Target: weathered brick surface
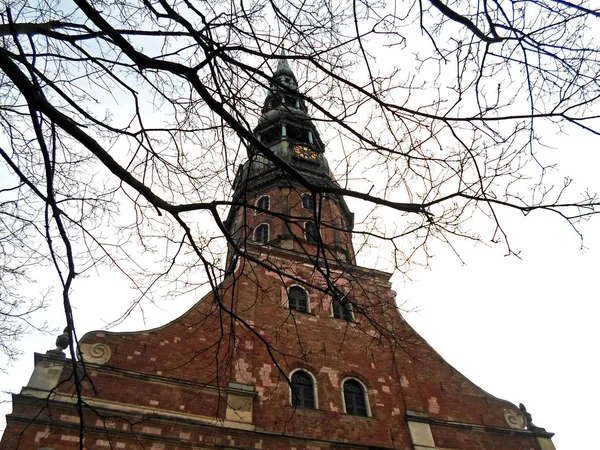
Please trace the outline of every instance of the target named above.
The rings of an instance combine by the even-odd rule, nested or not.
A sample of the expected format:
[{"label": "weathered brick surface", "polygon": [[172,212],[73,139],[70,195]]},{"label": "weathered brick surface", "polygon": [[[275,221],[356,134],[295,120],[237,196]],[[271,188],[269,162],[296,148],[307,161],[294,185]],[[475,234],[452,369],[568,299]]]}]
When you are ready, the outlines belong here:
[{"label": "weathered brick surface", "polygon": [[[218,302],[211,293],[180,318],[157,329],[132,333],[91,332],[81,339],[82,346],[100,344],[110,348],[110,359],[102,365],[86,364],[83,388],[86,449],[122,448],[163,450],[225,448],[266,449],[388,448],[409,449],[412,445],[406,418],[407,411],[420,414],[430,422],[437,447],[466,450],[539,450],[534,434],[510,429],[504,418],[505,410],[517,411],[516,406],[487,394],[450,366],[400,317],[387,274],[350,265],[346,267],[334,265],[317,270],[309,258],[297,251],[248,244],[247,249],[255,262],[245,258],[219,289]],[[79,428],[70,364],[65,364],[62,381],[49,398],[33,398],[31,389],[15,397],[14,408],[0,450],[51,448],[56,450],[77,448]],[[311,410],[292,408],[287,376],[298,367],[310,372],[316,378],[318,409]],[[252,424],[226,421],[228,386],[232,382],[254,387]],[[371,417],[358,417],[344,414],[342,381],[350,376],[359,380],[367,387]],[[270,191],[272,207],[302,218],[311,214],[301,208],[299,192],[276,188]],[[350,322],[332,317],[329,284],[334,284],[353,301],[356,321]],[[310,313],[291,312],[287,305],[287,289],[296,283],[309,292]],[[264,214],[245,213],[250,229],[265,220],[270,221],[274,238],[286,231],[278,218]],[[323,228],[323,242],[347,246],[353,259],[349,234]],[[341,218],[339,205],[332,201],[322,209],[325,224]],[[293,246],[309,245],[300,238]]]},{"label": "weathered brick surface", "polygon": [[291,244],[290,248],[302,253],[315,254],[317,248],[306,241],[304,228],[307,221],[318,221],[320,230],[321,240],[327,249],[333,249],[328,253],[333,262],[339,258],[346,260],[338,250],[346,251],[348,263],[354,261],[354,250],[352,244],[352,234],[347,232],[351,225],[348,218],[343,212],[340,199],[334,196],[316,198],[316,203],[319,207],[319,215],[315,218],[315,210],[302,208],[302,195],[309,195],[306,191],[287,186],[269,187],[257,193],[249,199],[249,204],[254,205],[258,199],[265,195],[270,198],[271,208],[269,212],[260,212],[250,208],[239,208],[233,219],[234,225],[231,231],[239,230],[235,236],[242,240],[251,240],[253,231],[259,225],[265,223],[269,225],[270,231],[270,240],[276,244],[290,236],[295,238],[288,240]]},{"label": "weathered brick surface", "polygon": [[502,433],[500,434],[492,430],[466,429],[460,429],[453,427],[432,426],[432,431],[437,445],[442,448],[501,450],[508,450],[535,449],[539,448],[535,437],[528,433],[524,432]]}]

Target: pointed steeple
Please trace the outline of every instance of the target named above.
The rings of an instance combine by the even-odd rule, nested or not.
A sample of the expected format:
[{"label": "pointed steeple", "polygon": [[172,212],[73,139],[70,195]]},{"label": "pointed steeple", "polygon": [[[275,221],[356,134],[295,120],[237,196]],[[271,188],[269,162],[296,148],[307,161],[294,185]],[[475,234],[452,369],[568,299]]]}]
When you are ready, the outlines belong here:
[{"label": "pointed steeple", "polygon": [[285,47],[282,42],[282,47],[280,55],[282,57],[278,62],[276,70],[273,77],[279,82],[281,82],[287,86],[293,87],[295,90],[298,87],[296,78],[290,66],[286,57]]},{"label": "pointed steeple", "polygon": [[[295,76],[288,63],[287,59],[280,59],[277,66],[277,69],[275,73],[275,77],[277,77],[286,74],[284,75],[289,75],[295,78]],[[285,56],[285,51],[282,50],[282,56]]]},{"label": "pointed steeple", "polygon": [[282,105],[300,110],[306,111],[306,107],[302,98],[298,91],[298,83],[295,75],[289,64],[284,47],[282,47],[280,58],[277,63],[277,67],[272,77],[263,108],[263,114]]}]

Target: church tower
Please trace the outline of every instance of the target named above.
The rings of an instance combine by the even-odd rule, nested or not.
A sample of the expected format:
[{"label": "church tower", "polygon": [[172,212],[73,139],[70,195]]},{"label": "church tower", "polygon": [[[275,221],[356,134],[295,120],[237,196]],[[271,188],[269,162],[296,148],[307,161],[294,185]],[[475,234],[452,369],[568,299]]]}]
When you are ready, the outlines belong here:
[{"label": "church tower", "polygon": [[[270,149],[280,161],[280,167],[254,150],[250,150],[250,158],[240,169],[234,185],[233,203],[244,207],[232,207],[226,223],[230,233],[238,243],[254,242],[305,254],[313,261],[347,264],[355,262],[351,238],[353,216],[342,197],[334,195],[327,196],[322,193],[330,188],[339,188],[332,175],[325,154],[325,148],[318,131],[310,117],[304,100],[298,91],[298,83],[286,60],[282,59],[279,63],[266,97],[261,116],[254,132],[258,140]],[[291,172],[282,170],[281,166],[291,168]]]},{"label": "church tower", "polygon": [[225,279],[185,314],[160,328],[137,332],[90,331],[80,341],[78,362],[64,357],[68,336],[59,337],[56,349],[35,356],[35,369],[26,387],[13,396],[13,410],[0,445],[0,450],[141,449],[163,450],[254,449],[553,450],[552,434],[533,424],[526,410],[482,391],[436,353],[401,317],[389,279],[391,274],[357,265],[352,244],[353,218],[329,169],[324,146],[287,59],[281,59],[274,75],[254,135],[276,158],[265,159],[263,151],[250,147],[248,160],[238,169],[230,211],[224,223],[230,237]]}]

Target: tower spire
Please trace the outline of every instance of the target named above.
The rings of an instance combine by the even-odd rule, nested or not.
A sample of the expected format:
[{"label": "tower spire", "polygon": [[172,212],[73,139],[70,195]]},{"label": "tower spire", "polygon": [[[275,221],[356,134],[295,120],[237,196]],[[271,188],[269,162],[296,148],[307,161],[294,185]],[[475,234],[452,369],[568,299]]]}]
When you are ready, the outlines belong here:
[{"label": "tower spire", "polygon": [[295,83],[295,87],[297,88],[297,81],[295,75],[292,70],[288,62],[285,47],[285,42],[282,42],[280,55],[281,57],[278,61],[277,67],[274,76],[275,80],[276,79],[285,75],[292,77]]}]

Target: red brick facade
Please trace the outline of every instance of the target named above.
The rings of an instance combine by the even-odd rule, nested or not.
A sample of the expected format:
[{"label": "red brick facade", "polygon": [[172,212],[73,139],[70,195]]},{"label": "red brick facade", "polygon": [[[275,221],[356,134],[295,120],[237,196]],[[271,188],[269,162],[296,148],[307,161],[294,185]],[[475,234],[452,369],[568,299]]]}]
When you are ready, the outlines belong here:
[{"label": "red brick facade", "polygon": [[[387,274],[356,267],[333,275],[337,282],[369,316],[398,339],[394,342],[356,312],[354,323],[331,317],[331,297],[309,286],[310,313],[291,312],[286,306],[286,284],[277,273],[245,260],[220,288],[221,308],[232,309],[236,321],[224,320],[212,293],[182,317],[158,329],[136,333],[91,332],[80,343],[89,380],[83,380],[85,449],[167,449],[243,448],[254,449],[397,448],[545,450],[538,442],[549,434],[510,427],[505,414],[512,414],[525,423],[517,407],[483,392],[451,367],[408,326],[397,312]],[[78,448],[80,430],[70,360],[38,354],[36,372],[53,363],[60,371],[55,388],[35,379],[15,399],[0,450],[51,448],[56,450]],[[325,285],[324,277],[295,252],[256,246],[254,255],[317,287]],[[285,377],[300,367],[316,378],[317,409],[304,409],[291,406],[290,388]],[[345,415],[340,382],[352,376],[366,386],[370,417]],[[430,429],[435,447],[414,446],[408,422]]]},{"label": "red brick facade", "polygon": [[[315,195],[312,209],[302,202],[302,195],[312,195],[308,190],[277,175],[275,169],[256,169],[248,164],[238,177],[234,204],[226,223],[231,236],[228,264],[231,268],[223,282],[182,317],[157,329],[132,333],[89,332],[79,341],[80,362],[74,363],[57,352],[36,356],[36,368],[27,386],[13,398],[13,410],[0,445],[0,450],[137,449],[168,450],[199,449],[281,449],[526,450],[552,450],[551,434],[531,425],[517,406],[485,393],[449,365],[400,316],[388,274],[356,265],[352,242],[352,216],[341,197]],[[313,407],[294,407],[289,380],[297,369],[313,379]],[[316,150],[305,163],[307,176],[330,178],[325,160],[317,150],[318,136],[313,128],[307,135]],[[293,285],[303,289],[308,296],[307,313],[290,309],[288,291]],[[352,317],[334,318],[331,300],[339,294],[352,306]],[[292,143],[287,140],[288,128],[273,148],[293,163]],[[252,243],[256,228],[266,222],[270,230],[265,243]],[[314,242],[305,234],[306,222],[316,222],[320,237]],[[272,121],[289,119],[289,111],[270,110],[264,115]],[[345,399],[364,403],[364,413],[350,410]],[[268,208],[256,209],[258,199],[269,195]],[[345,397],[344,388],[353,385],[357,397]],[[266,135],[280,128],[263,125]],[[277,70],[289,77],[289,67]],[[299,151],[307,152],[308,141]]]}]

